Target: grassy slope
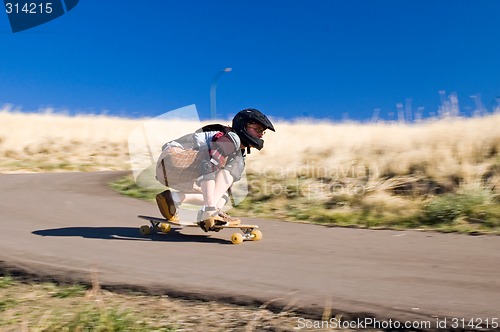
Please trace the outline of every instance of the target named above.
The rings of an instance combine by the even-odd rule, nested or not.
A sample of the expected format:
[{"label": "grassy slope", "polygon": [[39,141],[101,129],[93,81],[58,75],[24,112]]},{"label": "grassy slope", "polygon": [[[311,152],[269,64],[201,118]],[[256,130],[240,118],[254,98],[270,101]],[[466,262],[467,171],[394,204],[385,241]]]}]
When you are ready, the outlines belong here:
[{"label": "grassy slope", "polygon": [[100,289],[97,282],[91,288],[81,285],[57,285],[53,283],[27,283],[0,274],[0,331],[42,331],[46,332],[75,331],[187,331],[231,331],[294,330],[300,317],[288,310],[276,314],[263,307],[244,307],[213,302],[188,301],[161,296],[148,296],[130,293],[115,293]]}]

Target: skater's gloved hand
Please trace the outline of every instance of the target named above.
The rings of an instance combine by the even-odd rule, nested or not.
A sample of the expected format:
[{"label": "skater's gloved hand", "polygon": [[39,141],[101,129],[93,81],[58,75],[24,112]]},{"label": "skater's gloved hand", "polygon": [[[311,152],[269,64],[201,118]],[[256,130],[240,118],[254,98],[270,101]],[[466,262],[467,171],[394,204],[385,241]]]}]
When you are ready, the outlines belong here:
[{"label": "skater's gloved hand", "polygon": [[202,160],[200,166],[201,174],[204,175],[210,174],[215,172],[220,169],[220,168],[210,161],[208,160]]}]

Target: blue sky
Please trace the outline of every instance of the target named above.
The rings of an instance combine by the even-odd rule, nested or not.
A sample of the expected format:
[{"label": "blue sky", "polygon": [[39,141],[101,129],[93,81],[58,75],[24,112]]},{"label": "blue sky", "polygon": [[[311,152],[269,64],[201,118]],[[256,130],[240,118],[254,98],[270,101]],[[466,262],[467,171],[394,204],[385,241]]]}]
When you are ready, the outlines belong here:
[{"label": "blue sky", "polygon": [[305,116],[339,121],[345,117],[368,122],[377,107],[381,118],[388,119],[398,112],[395,104],[410,100],[414,111],[420,107],[425,117],[436,112],[440,103],[439,90],[457,94],[462,114],[470,114],[476,107],[472,95],[479,94],[485,108],[491,112],[496,97],[500,96],[500,0],[404,0],[322,0],[302,1],[262,0],[252,1],[82,0],[72,11],[49,23],[15,34],[11,32],[7,15],[0,13],[0,105],[8,103],[29,112],[47,107],[75,112],[107,113],[130,117],[151,117],[194,103],[204,119],[210,116],[210,87],[216,74],[225,67],[232,67],[232,71],[221,76],[217,86],[217,113],[222,118],[228,118],[242,108],[255,107],[276,118],[287,119]]}]

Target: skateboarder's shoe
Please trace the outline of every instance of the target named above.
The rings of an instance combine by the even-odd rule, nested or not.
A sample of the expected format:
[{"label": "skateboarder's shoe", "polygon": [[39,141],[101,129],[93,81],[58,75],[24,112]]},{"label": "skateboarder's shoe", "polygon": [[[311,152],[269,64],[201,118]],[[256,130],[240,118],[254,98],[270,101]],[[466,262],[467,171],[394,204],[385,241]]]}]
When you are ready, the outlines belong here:
[{"label": "skateboarder's shoe", "polygon": [[215,231],[214,226],[219,225],[224,225],[225,221],[218,215],[218,213],[217,209],[213,208],[202,208],[198,213],[197,219],[198,221],[197,223],[200,227],[202,229],[206,232],[211,231]]},{"label": "skateboarder's shoe", "polygon": [[217,216],[215,217],[210,217],[204,220],[197,223],[201,229],[205,231],[206,232],[211,231],[219,232],[222,229],[215,226],[222,226],[227,225],[227,223],[223,221]]},{"label": "skateboarder's shoe", "polygon": [[218,216],[221,217],[224,222],[228,225],[237,225],[241,223],[241,221],[239,218],[230,216],[230,215],[225,212],[221,209],[218,209],[217,212],[218,212]]},{"label": "skateboarder's shoe", "polygon": [[159,209],[161,213],[167,220],[174,221],[178,221],[179,219],[177,215],[177,207],[173,198],[170,190],[167,190],[163,192],[156,195],[156,201]]}]

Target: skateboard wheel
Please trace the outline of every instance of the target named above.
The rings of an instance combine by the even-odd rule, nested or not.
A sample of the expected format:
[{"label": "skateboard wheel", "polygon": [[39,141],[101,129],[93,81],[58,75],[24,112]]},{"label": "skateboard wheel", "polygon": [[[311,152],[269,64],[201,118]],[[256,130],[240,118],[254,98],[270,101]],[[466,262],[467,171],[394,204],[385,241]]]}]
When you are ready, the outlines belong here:
[{"label": "skateboard wheel", "polygon": [[160,226],[160,231],[164,233],[168,233],[171,229],[171,225],[166,223],[161,223]]},{"label": "skateboard wheel", "polygon": [[145,236],[150,234],[151,232],[151,230],[149,226],[148,225],[144,225],[139,228],[139,230],[140,234]]},{"label": "skateboard wheel", "polygon": [[243,241],[243,236],[239,233],[234,233],[231,238],[231,242],[234,244],[241,244]]},{"label": "skateboard wheel", "polygon": [[252,237],[253,242],[254,241],[258,241],[262,239],[262,235],[263,236],[261,231],[257,229],[254,230],[253,229],[251,233]]}]

